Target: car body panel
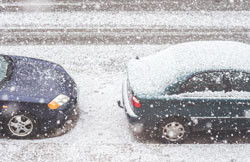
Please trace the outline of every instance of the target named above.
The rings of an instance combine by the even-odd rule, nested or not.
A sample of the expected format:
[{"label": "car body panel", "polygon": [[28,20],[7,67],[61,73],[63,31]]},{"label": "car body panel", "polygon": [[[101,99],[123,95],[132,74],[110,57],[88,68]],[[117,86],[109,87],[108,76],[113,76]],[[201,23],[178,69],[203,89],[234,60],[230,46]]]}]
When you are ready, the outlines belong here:
[{"label": "car body panel", "polygon": [[[250,111],[250,106],[248,106],[250,100],[239,100],[209,99],[175,98],[171,97],[171,98],[162,97],[161,99],[144,99],[140,98],[141,103],[142,107],[138,109],[134,108],[134,109],[130,106],[129,110],[134,110],[133,112],[135,115],[131,116],[129,112],[128,115],[132,118],[136,116],[137,120],[133,120],[139,123],[143,123],[146,128],[151,129],[159,124],[163,120],[169,117],[181,117],[189,120],[194,132],[195,131],[202,131],[211,129],[216,130],[221,130],[244,129],[250,129],[250,115],[246,113]],[[239,103],[245,103],[240,105]],[[128,106],[125,106],[127,110]]]}]

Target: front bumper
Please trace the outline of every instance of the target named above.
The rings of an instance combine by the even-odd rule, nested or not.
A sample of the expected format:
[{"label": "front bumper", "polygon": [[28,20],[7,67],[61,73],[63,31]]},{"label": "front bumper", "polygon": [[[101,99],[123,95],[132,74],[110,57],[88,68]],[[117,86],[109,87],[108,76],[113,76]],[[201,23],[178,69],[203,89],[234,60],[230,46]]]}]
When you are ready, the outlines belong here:
[{"label": "front bumper", "polygon": [[64,109],[64,111],[60,111],[56,112],[54,116],[52,118],[44,120],[39,122],[40,128],[40,132],[42,133],[49,132],[61,127],[66,121],[70,120],[74,116],[78,116],[78,108],[77,104],[73,104],[75,105],[67,105],[67,108]]}]

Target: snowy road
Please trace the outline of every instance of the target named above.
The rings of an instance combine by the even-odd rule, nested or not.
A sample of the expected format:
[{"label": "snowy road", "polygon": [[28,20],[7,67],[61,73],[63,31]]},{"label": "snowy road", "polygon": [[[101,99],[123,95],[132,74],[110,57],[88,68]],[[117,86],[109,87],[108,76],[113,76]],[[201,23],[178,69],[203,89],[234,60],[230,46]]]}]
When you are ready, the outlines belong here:
[{"label": "snowy road", "polygon": [[52,44],[155,44],[178,43],[186,41],[203,40],[232,40],[250,43],[250,11],[244,11],[240,12],[228,11],[224,12],[218,11],[207,12],[203,11],[199,12],[195,11],[186,12],[182,11],[174,12],[163,12],[160,11],[156,12],[63,12],[59,14],[54,12],[41,12],[31,13],[27,12],[19,13],[0,13],[0,45],[29,44],[43,44],[47,45]]},{"label": "snowy road", "polygon": [[142,10],[147,11],[171,10],[169,11],[183,10],[187,11],[194,10],[219,10],[223,11],[228,10],[235,10],[239,11],[248,10],[250,5],[248,0],[201,0],[197,1],[189,0],[182,1],[174,0],[100,0],[65,0],[45,0],[41,1],[33,0],[3,0],[0,4],[0,11],[9,11],[13,12],[24,11],[51,11],[94,11],[92,10],[99,11],[138,11]]},{"label": "snowy road", "polygon": [[195,29],[204,28],[230,29],[234,28],[245,29],[250,28],[250,11],[210,11],[212,12],[204,11],[193,11],[185,12],[187,11],[166,12],[162,11],[150,12],[124,12],[113,11],[109,12],[59,12],[61,13],[53,12],[39,12],[31,13],[27,12],[15,13],[0,13],[0,29],[83,29],[81,28],[92,29],[107,28],[111,29],[128,28],[150,28],[154,29],[161,28],[176,29],[191,28]]},{"label": "snowy road", "polygon": [[[169,161],[173,162],[200,161],[246,162],[250,161],[249,152],[250,150],[249,137],[239,137],[233,142],[226,138],[222,138],[214,141],[209,138],[206,140],[200,137],[195,136],[185,144],[181,145],[168,145],[153,141],[143,142],[134,138],[128,129],[128,124],[123,110],[117,107],[116,102],[120,97],[122,79],[124,75],[125,65],[128,60],[137,56],[143,56],[152,54],[169,46],[170,45],[114,45],[98,46],[94,45],[84,46],[0,46],[0,53],[27,56],[53,61],[63,65],[76,81],[80,89],[80,103],[79,105],[81,114],[78,122],[75,128],[63,136],[52,138],[32,140],[13,140],[4,138],[0,139],[0,162],[5,162],[10,161],[17,162],[41,162],[68,161],[72,162],[89,161],[97,162],[110,161],[148,162],[155,161]],[[197,142],[202,144],[192,144]],[[241,144],[236,145],[237,141]]]},{"label": "snowy road", "polygon": [[84,29],[0,29],[0,45],[47,45],[56,44],[58,45],[69,44],[123,44],[174,44],[188,41],[211,40],[229,40],[250,43],[250,29],[238,28],[236,29],[232,28],[228,28],[216,29],[218,28],[198,29],[187,28],[179,29],[169,29],[165,27],[161,28],[124,28],[118,29],[114,27],[112,28],[108,28],[100,29],[96,28],[90,29],[82,28]]}]

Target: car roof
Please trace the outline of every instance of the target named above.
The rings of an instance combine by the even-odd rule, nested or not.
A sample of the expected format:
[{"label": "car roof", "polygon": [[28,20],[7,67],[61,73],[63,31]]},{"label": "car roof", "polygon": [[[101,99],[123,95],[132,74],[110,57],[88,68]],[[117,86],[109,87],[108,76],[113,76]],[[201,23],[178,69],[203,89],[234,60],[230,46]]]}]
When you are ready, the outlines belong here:
[{"label": "car roof", "polygon": [[194,42],[190,42],[174,45],[154,55],[148,56],[143,58],[131,60],[128,64],[128,78],[131,86],[134,92],[138,95],[157,95],[164,92],[164,91],[167,86],[177,82],[178,78],[181,78],[190,75],[194,73],[203,71],[222,70],[236,70],[250,72],[250,45],[238,42],[230,41],[198,41]]}]

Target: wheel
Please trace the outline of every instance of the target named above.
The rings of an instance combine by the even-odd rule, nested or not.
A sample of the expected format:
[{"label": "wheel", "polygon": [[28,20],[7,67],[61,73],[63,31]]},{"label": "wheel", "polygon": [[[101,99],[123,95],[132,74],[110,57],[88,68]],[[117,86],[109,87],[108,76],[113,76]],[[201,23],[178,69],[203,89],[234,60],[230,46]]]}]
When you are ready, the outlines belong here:
[{"label": "wheel", "polygon": [[162,140],[167,143],[182,143],[187,136],[189,135],[190,131],[188,124],[188,123],[183,120],[176,118],[172,118],[174,119],[168,119],[161,123],[160,126],[159,133],[161,137]]},{"label": "wheel", "polygon": [[17,113],[7,119],[4,125],[5,130],[8,136],[8,137],[12,138],[23,139],[33,137],[35,134],[37,129],[37,125],[35,120],[27,113]]}]

